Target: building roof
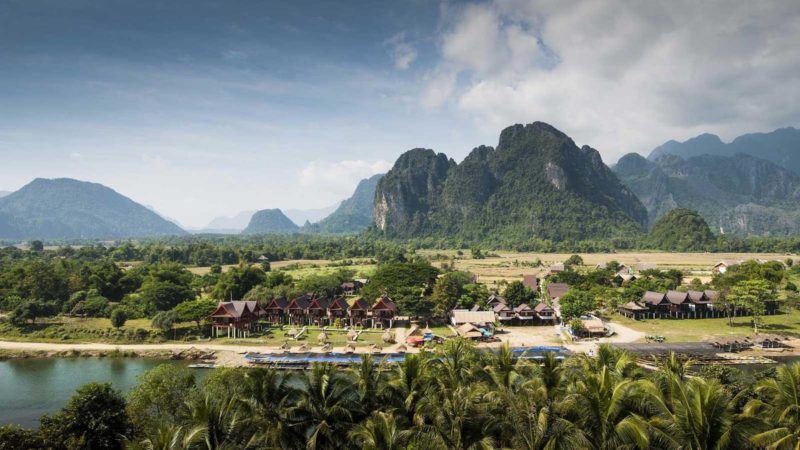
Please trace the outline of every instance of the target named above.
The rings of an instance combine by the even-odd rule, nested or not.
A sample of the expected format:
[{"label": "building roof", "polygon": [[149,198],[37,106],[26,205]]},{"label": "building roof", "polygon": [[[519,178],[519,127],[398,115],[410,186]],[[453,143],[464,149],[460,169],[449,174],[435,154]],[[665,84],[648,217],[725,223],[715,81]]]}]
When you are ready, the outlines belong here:
[{"label": "building roof", "polygon": [[559,298],[563,296],[570,288],[569,284],[563,283],[548,283],[547,288],[548,294],[551,299]]},{"label": "building roof", "polygon": [[697,304],[708,303],[709,301],[707,297],[703,291],[692,291],[691,289],[688,293],[689,300],[693,303]]},{"label": "building roof", "polygon": [[469,338],[479,338],[484,335],[474,326],[469,323],[464,323],[457,328],[459,335]]},{"label": "building roof", "polygon": [[595,317],[587,320],[582,320],[584,327],[591,333],[605,333],[605,326],[601,320]]},{"label": "building roof", "polygon": [[289,309],[302,309],[304,310],[309,308],[310,302],[310,296],[307,295],[309,294],[305,294],[292,300],[287,307]]},{"label": "building roof", "polygon": [[345,299],[341,297],[336,297],[330,302],[329,307],[332,310],[347,310],[349,307],[349,305]]},{"label": "building roof", "polygon": [[722,266],[728,267],[733,265],[737,265],[742,263],[745,261],[740,259],[741,260],[722,260],[713,267],[717,267]]},{"label": "building roof", "polygon": [[514,312],[518,312],[517,313],[525,311],[532,311],[532,310],[529,305],[525,304],[527,303],[523,303],[514,308]]},{"label": "building roof", "polygon": [[226,302],[220,302],[215,310],[210,315],[210,317],[228,317],[237,319],[249,314],[261,315],[263,311],[256,301],[228,301]]},{"label": "building roof", "polygon": [[538,290],[538,278],[534,275],[524,275],[523,278],[522,283],[524,286],[536,291]]},{"label": "building roof", "polygon": [[705,290],[704,293],[706,297],[710,302],[714,302],[719,299],[719,292],[715,290]]},{"label": "building roof", "polygon": [[362,298],[358,298],[354,300],[353,300],[350,305],[350,310],[360,310],[367,311],[369,308],[369,304],[367,301]]},{"label": "building roof", "polygon": [[514,310],[507,305],[508,304],[502,303],[498,303],[492,308],[494,313],[499,313],[503,311],[512,311]]},{"label": "building roof", "polygon": [[494,312],[490,311],[472,311],[460,309],[456,309],[451,312],[452,319],[455,325],[464,324],[473,324],[494,323],[496,319]]},{"label": "building roof", "polygon": [[372,306],[372,310],[379,309],[385,309],[397,312],[396,311],[397,309],[395,302],[387,296],[382,296],[376,300],[376,301]]},{"label": "building roof", "polygon": [[648,308],[640,305],[635,302],[631,301],[620,307],[624,309],[631,311],[643,311],[648,310]]},{"label": "building roof", "polygon": [[283,297],[276,297],[271,300],[267,306],[266,309],[279,309],[283,310],[286,309],[289,303],[287,299]]},{"label": "building roof", "polygon": [[313,298],[309,304],[308,308],[311,309],[318,309],[327,310],[329,306],[329,301],[325,298]]},{"label": "building roof", "polygon": [[550,271],[553,272],[558,272],[563,271],[565,270],[565,266],[564,263],[555,263],[550,266]]},{"label": "building roof", "polygon": [[534,311],[538,313],[545,312],[554,312],[554,309],[547,304],[543,302],[539,302],[534,308]]},{"label": "building roof", "polygon": [[648,291],[643,294],[642,301],[643,303],[651,305],[657,305],[661,304],[667,300],[665,294],[651,291]]},{"label": "building roof", "polygon": [[506,300],[502,297],[498,295],[494,294],[493,294],[488,297],[487,302],[489,304],[499,303],[506,304]]},{"label": "building roof", "polygon": [[683,292],[672,290],[670,290],[666,293],[666,297],[669,302],[673,304],[678,305],[685,303],[689,301],[688,292]]}]

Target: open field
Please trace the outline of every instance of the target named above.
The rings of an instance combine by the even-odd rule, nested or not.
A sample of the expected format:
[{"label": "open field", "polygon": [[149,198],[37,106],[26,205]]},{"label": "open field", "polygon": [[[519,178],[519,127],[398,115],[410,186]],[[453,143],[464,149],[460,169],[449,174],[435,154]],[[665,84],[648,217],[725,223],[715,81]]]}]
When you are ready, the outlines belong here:
[{"label": "open field", "polygon": [[[521,280],[524,275],[545,272],[550,264],[564,261],[572,255],[565,253],[534,253],[492,252],[495,256],[482,259],[472,259],[469,250],[463,250],[463,256],[457,256],[457,250],[419,250],[418,254],[429,257],[440,255],[454,258],[456,269],[476,273],[481,283],[493,285],[502,280],[512,281]],[[652,263],[663,269],[679,269],[687,272],[687,282],[696,277],[706,281],[710,280],[712,267],[722,259],[787,259],[787,255],[775,253],[683,253],[661,252],[621,252],[619,253],[587,253],[579,254],[587,266],[603,265],[613,260],[629,265],[635,265],[639,263]],[[538,260],[544,265],[540,267],[531,267],[530,264]],[[441,262],[434,260],[434,265],[441,266]]]},{"label": "open field", "polygon": [[[40,319],[34,324],[19,328],[7,323],[0,323],[0,339],[30,342],[80,342],[125,343],[148,341],[162,341],[160,334],[153,330],[150,319],[133,319],[126,321],[125,325],[118,331],[114,330],[108,318],[85,318],[59,316],[51,318]],[[181,336],[189,330],[193,331],[196,325],[192,322],[176,323],[176,335]],[[139,335],[133,336],[133,332]]]},{"label": "open field", "polygon": [[[617,323],[649,335],[658,335],[666,337],[666,342],[692,342],[737,339],[754,336],[750,317],[739,317],[734,319],[734,327],[729,327],[727,318],[707,319],[660,319],[634,320],[615,314],[611,318],[612,325]],[[795,310],[788,313],[762,317],[762,324],[759,328],[759,334],[777,334],[796,337],[800,337],[800,311]]]},{"label": "open field", "polygon": [[[326,260],[288,260],[271,262],[271,269],[284,271],[295,279],[301,279],[311,274],[325,274],[332,273],[343,268],[356,271],[356,278],[368,277],[375,270],[376,264],[369,264],[367,260],[354,260],[354,264],[350,265],[337,265],[336,261]],[[204,275],[210,273],[210,267],[207,266],[203,267],[191,267],[187,269],[195,275]],[[224,265],[221,270],[225,272],[236,265]]]}]

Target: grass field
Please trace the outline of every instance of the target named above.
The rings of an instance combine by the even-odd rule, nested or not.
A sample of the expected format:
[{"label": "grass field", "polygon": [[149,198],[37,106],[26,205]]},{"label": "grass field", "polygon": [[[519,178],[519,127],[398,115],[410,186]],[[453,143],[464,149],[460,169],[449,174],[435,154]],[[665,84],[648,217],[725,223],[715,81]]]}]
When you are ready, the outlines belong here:
[{"label": "grass field", "polygon": [[[632,320],[616,314],[611,317],[611,324],[617,323],[650,335],[658,335],[666,337],[667,342],[688,342],[711,341],[723,339],[742,338],[748,336],[752,338],[754,334],[750,317],[739,317],[734,319],[734,327],[729,326],[728,318],[708,319],[689,319],[679,320],[662,319]],[[800,336],[800,311],[792,311],[788,313],[763,317],[759,329],[759,334],[777,334],[798,337]]]},{"label": "grass field", "polygon": [[[35,324],[19,328],[7,323],[0,323],[0,339],[31,342],[61,342],[66,341],[80,343],[96,342],[101,343],[136,343],[160,341],[164,340],[160,334],[152,328],[150,319],[133,319],[126,321],[125,325],[118,330],[113,329],[110,320],[106,318],[82,318],[58,316],[57,317],[37,320]],[[184,335],[188,331],[194,331],[195,325],[192,321],[176,324],[176,336]]]},{"label": "grass field", "polygon": [[[277,261],[271,263],[271,270],[281,270],[292,276],[295,279],[301,279],[312,274],[325,274],[332,273],[343,268],[356,271],[356,278],[368,278],[374,270],[376,265],[368,263],[368,260],[354,260],[354,265],[331,265],[336,261],[326,260],[288,260],[286,261]],[[210,272],[210,267],[192,267],[187,269],[195,275],[204,275]],[[236,265],[224,265],[222,267],[223,273]]]}]

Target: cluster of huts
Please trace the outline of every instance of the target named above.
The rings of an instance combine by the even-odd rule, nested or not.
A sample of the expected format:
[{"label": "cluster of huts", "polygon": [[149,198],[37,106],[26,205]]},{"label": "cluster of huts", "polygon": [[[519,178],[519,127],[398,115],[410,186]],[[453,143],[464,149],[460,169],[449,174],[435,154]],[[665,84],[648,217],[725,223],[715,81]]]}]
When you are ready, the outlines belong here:
[{"label": "cluster of huts", "polygon": [[[645,292],[640,301],[628,303],[619,307],[618,312],[627,317],[635,319],[648,318],[675,318],[679,319],[698,318],[715,318],[727,316],[728,312],[719,303],[719,293],[714,290],[694,291],[690,290],[685,292],[670,290],[665,293],[649,291]],[[778,309],[778,302],[774,300],[765,303],[765,313],[769,315],[777,313]],[[742,308],[738,308],[731,312],[737,316],[750,315],[750,311]]]},{"label": "cluster of huts", "polygon": [[[467,323],[477,323],[498,322],[506,324],[532,325],[533,324],[554,324],[558,319],[555,311],[551,306],[544,302],[538,302],[534,307],[524,303],[513,307],[509,305],[505,299],[499,295],[493,294],[487,300],[488,311],[484,310],[482,312],[477,305],[471,310],[456,309],[451,312],[451,321],[453,325],[457,326]],[[480,314],[480,320],[476,319]]]},{"label": "cluster of huts", "polygon": [[384,295],[371,304],[362,298],[348,300],[343,297],[336,297],[331,299],[310,294],[305,294],[291,300],[283,298],[274,298],[265,306],[261,306],[255,301],[232,301],[220,302],[215,310],[209,316],[212,323],[213,336],[246,337],[255,329],[266,323],[271,324],[312,325],[321,326],[330,325],[339,320],[342,325],[383,328],[391,328],[397,315],[397,305],[388,297]]}]

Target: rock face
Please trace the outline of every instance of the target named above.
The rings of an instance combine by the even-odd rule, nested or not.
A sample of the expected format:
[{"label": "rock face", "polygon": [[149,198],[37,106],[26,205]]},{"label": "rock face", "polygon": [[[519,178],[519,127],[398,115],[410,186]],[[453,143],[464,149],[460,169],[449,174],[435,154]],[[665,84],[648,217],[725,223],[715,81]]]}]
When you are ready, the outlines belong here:
[{"label": "rock face", "polygon": [[633,193],[627,189],[602,161],[598,152],[587,146],[580,148],[565,134],[545,123],[537,122],[527,125],[514,125],[502,131],[497,148],[482,146],[474,149],[460,164],[431,150],[415,149],[403,154],[379,184],[375,199],[375,226],[386,235],[396,237],[439,236],[454,236],[470,239],[496,239],[523,240],[533,238],[557,240],[575,240],[621,236],[640,232],[647,219],[647,212]]},{"label": "rock face", "polygon": [[649,161],[637,154],[628,154],[619,160],[614,169],[618,176],[637,194],[648,211],[649,223],[653,223],[673,208],[681,207],[698,211],[712,228],[722,232],[743,235],[786,235],[800,233],[800,176],[771,162],[744,154],[737,154],[733,156],[701,155],[686,159],[673,155],[665,155],[654,161]]},{"label": "rock face", "polygon": [[255,212],[252,217],[247,227],[242,232],[242,234],[286,234],[298,232],[299,227],[287,217],[283,213],[280,209],[266,209]]},{"label": "rock face", "polygon": [[0,239],[32,239],[55,240],[86,239],[110,239],[157,236],[182,235],[187,233],[175,224],[165,219],[146,207],[100,184],[63,178],[59,179],[36,179],[19,190],[0,199]]},{"label": "rock face", "polygon": [[685,159],[696,156],[705,155],[731,156],[742,153],[769,161],[800,175],[800,130],[788,126],[768,133],[755,133],[743,135],[738,137],[728,144],[722,142],[719,137],[711,134],[704,134],[681,143],[674,141],[670,141],[658,147],[651,152],[648,159],[654,161],[665,155],[676,155]]},{"label": "rock face", "polygon": [[303,228],[303,232],[330,234],[342,234],[357,233],[367,229],[372,222],[373,216],[375,193],[378,183],[384,174],[377,174],[369,178],[361,180],[350,198],[344,200],[334,212],[317,223],[307,225]]}]

